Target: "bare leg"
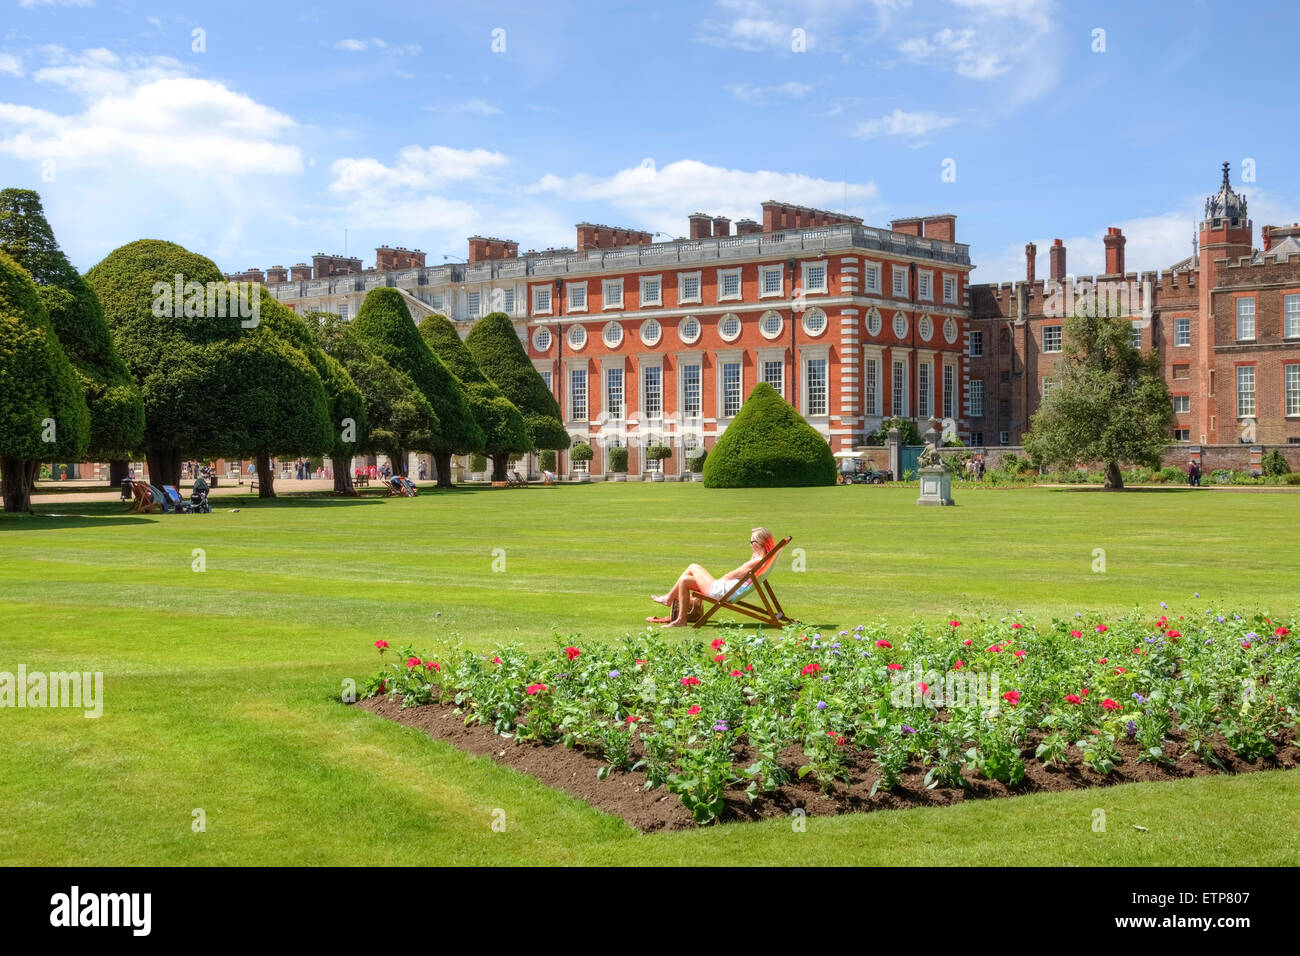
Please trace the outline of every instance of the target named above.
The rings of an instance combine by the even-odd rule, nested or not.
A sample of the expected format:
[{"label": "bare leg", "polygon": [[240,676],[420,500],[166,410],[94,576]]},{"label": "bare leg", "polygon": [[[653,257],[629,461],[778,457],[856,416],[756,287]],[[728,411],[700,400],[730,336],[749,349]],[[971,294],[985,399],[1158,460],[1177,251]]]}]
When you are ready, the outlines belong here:
[{"label": "bare leg", "polygon": [[693,562],[682,574],[668,591],[662,595],[652,595],[652,600],[665,606],[670,605],[683,581],[691,581],[696,590],[706,593],[714,580],[713,576],[701,566]]}]

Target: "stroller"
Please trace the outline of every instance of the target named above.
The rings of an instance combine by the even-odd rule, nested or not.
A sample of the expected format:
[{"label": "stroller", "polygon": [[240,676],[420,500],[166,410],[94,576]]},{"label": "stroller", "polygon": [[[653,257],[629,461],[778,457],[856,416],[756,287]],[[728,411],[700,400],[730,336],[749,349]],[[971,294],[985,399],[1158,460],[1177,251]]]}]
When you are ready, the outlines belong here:
[{"label": "stroller", "polygon": [[205,483],[201,481],[196,483],[191,493],[187,513],[197,513],[202,514],[211,513],[211,508],[208,501],[209,490]]}]

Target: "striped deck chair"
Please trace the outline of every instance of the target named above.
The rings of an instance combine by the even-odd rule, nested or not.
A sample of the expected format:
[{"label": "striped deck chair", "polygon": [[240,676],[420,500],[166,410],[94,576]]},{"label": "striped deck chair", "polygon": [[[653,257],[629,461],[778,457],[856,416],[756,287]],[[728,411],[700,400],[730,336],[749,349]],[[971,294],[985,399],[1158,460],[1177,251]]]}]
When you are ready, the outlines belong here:
[{"label": "striped deck chair", "polygon": [[[764,563],[733,584],[720,600],[704,594],[695,594],[700,601],[712,606],[693,624],[695,628],[702,627],[718,610],[730,610],[777,628],[790,621],[777,599],[770,583],[766,579],[774,567],[776,559],[785,546],[792,540],[789,535],[776,544],[769,553]],[[760,604],[754,603],[754,594]]]}]

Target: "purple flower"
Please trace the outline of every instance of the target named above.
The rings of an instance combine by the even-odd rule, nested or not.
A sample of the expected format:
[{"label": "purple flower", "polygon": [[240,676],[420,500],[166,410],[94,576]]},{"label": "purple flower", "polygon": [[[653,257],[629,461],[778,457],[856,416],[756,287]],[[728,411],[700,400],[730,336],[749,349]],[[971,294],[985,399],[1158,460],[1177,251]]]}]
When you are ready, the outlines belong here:
[{"label": "purple flower", "polygon": [[904,734],[910,733],[914,734],[918,732],[913,728],[907,725],[903,725],[902,730]]},{"label": "purple flower", "polygon": [[848,631],[840,631],[838,636],[846,636],[848,633]]},{"label": "purple flower", "polygon": [[1126,732],[1129,737],[1135,736],[1136,732],[1136,725],[1133,720],[1129,720],[1126,725]]},{"label": "purple flower", "polygon": [[1208,646],[1212,644],[1212,640],[1208,638],[1205,642],[1205,645]]},{"label": "purple flower", "polygon": [[621,676],[619,670],[611,670],[609,673],[609,677],[612,679],[616,679]]},{"label": "purple flower", "polygon": [[835,642],[828,645],[833,649],[837,649],[841,647],[841,645],[839,642]]},{"label": "purple flower", "polygon": [[1131,696],[1139,705],[1145,703],[1145,698],[1139,693],[1134,692]]},{"label": "purple flower", "polygon": [[1081,618],[1082,616],[1080,612],[1076,612],[1076,618]]},{"label": "purple flower", "polygon": [[1199,598],[1199,592],[1194,592],[1194,597]]},{"label": "purple flower", "polygon": [[826,709],[827,705],[825,701],[818,701],[816,706],[819,711],[823,711]]},{"label": "purple flower", "polygon": [[439,617],[441,616],[441,612],[439,610],[437,613],[436,611],[435,617]]},{"label": "purple flower", "polygon": [[1221,624],[1226,622],[1226,619],[1222,616],[1216,616],[1216,621]]},{"label": "purple flower", "polygon": [[714,725],[713,729],[718,732],[727,732],[729,729],[727,722],[721,720]]},{"label": "purple flower", "polygon": [[1160,605],[1162,609],[1168,609],[1168,607],[1167,603],[1162,601]]},{"label": "purple flower", "polygon": [[830,681],[830,679],[829,675],[823,675],[822,679],[825,683]]},{"label": "purple flower", "polygon": [[1245,634],[1245,639],[1248,640],[1253,641],[1258,639],[1258,634],[1252,631]]}]

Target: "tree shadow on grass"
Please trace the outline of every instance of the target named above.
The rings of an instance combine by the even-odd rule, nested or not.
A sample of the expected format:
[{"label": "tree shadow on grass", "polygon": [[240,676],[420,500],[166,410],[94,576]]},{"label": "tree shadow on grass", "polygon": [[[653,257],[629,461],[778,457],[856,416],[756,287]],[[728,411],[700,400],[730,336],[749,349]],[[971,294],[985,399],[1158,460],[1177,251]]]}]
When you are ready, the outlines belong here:
[{"label": "tree shadow on grass", "polygon": [[56,511],[48,512],[38,511],[30,515],[5,515],[0,518],[0,529],[6,528],[10,530],[22,529],[61,530],[91,527],[99,528],[114,525],[133,525],[143,523],[156,523],[162,515],[131,515],[103,513],[99,514]]}]

